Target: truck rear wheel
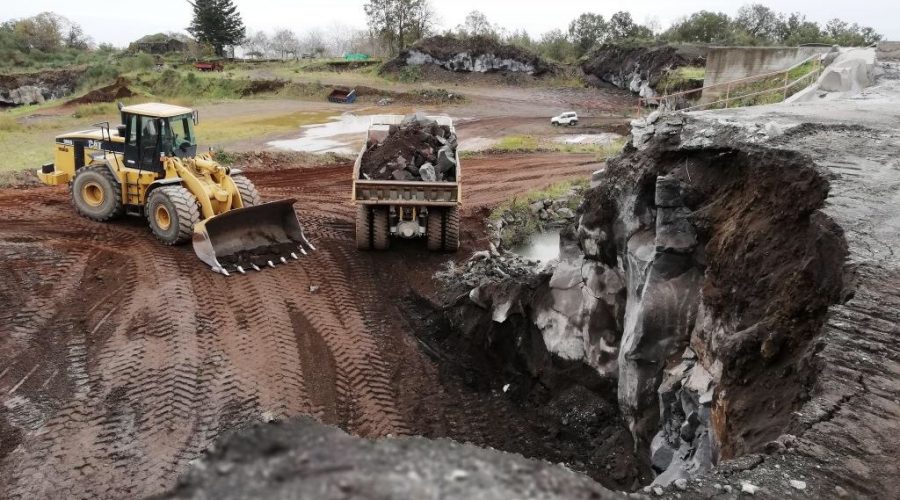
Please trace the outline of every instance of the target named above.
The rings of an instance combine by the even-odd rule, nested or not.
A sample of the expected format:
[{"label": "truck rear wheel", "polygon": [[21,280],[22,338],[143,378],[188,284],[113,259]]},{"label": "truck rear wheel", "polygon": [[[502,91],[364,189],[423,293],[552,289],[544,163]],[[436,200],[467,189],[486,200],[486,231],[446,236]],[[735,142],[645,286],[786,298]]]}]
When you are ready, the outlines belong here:
[{"label": "truck rear wheel", "polygon": [[158,240],[167,245],[174,245],[187,242],[192,238],[194,225],[200,220],[200,214],[196,197],[186,188],[177,185],[157,188],[149,195],[146,207],[146,213],[151,230]]},{"label": "truck rear wheel", "polygon": [[244,207],[249,207],[261,204],[261,197],[254,184],[249,179],[242,175],[234,175],[232,179],[240,195]]},{"label": "truck rear wheel", "polygon": [[459,247],[459,229],[460,225],[459,210],[456,206],[445,210],[444,223],[444,227],[443,250],[446,252],[456,252]]},{"label": "truck rear wheel", "polygon": [[459,244],[459,211],[457,207],[440,209],[436,208],[430,209],[427,221],[426,234],[427,247],[431,251],[435,251],[454,252],[458,250]]},{"label": "truck rear wheel", "polygon": [[119,216],[124,212],[121,189],[121,185],[118,180],[106,165],[94,165],[78,168],[71,186],[72,201],[77,212],[87,218],[97,221],[106,221]]},{"label": "truck rear wheel", "polygon": [[358,250],[371,250],[372,246],[372,211],[367,205],[360,205],[357,207],[356,222],[356,242]]},{"label": "truck rear wheel", "polygon": [[372,245],[375,250],[387,250],[390,245],[390,232],[389,209],[386,207],[374,207],[372,210]]},{"label": "truck rear wheel", "polygon": [[426,244],[429,251],[437,252],[442,250],[443,244],[443,233],[442,229],[443,223],[443,214],[444,210],[439,208],[429,208],[426,224]]}]

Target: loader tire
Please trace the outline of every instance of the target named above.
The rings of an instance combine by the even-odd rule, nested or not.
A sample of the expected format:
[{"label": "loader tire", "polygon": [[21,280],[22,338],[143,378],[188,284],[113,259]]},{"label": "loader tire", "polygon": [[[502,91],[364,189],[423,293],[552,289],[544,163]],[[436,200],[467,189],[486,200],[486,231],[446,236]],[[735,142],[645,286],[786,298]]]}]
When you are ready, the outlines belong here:
[{"label": "loader tire", "polygon": [[443,251],[448,252],[456,252],[459,247],[459,237],[460,219],[458,207],[453,207],[445,210],[443,219]]},{"label": "loader tire", "polygon": [[244,207],[256,206],[261,204],[261,196],[253,183],[249,179],[242,175],[236,175],[231,177],[236,186],[241,198]]},{"label": "loader tire", "polygon": [[429,208],[426,224],[426,244],[429,251],[438,252],[443,250],[443,232],[442,228],[443,222],[443,209],[435,208]]},{"label": "loader tire", "polygon": [[71,186],[72,202],[77,212],[84,217],[97,221],[107,221],[119,216],[124,212],[121,185],[115,176],[106,165],[95,165],[78,168]]},{"label": "loader tire", "polygon": [[200,213],[196,197],[187,189],[182,186],[166,186],[155,189],[150,195],[146,205],[146,213],[151,230],[158,240],[167,245],[175,245],[184,243],[191,240],[194,226],[200,219]]},{"label": "loader tire", "polygon": [[389,209],[386,207],[374,207],[372,210],[372,245],[374,250],[387,250],[390,246],[390,232]]},{"label": "loader tire", "polygon": [[356,222],[356,243],[359,250],[372,250],[372,211],[367,205],[360,205],[357,207]]}]

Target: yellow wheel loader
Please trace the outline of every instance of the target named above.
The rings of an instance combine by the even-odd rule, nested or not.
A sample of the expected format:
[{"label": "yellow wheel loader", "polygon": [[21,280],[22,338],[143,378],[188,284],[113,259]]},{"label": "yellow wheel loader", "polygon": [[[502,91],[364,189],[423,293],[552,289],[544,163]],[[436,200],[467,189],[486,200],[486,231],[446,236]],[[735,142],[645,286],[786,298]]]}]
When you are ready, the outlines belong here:
[{"label": "yellow wheel loader", "polygon": [[255,187],[240,171],[223,166],[214,161],[209,153],[198,155],[194,126],[199,118],[197,112],[188,108],[158,103],[120,106],[122,124],[111,130],[107,122],[95,124],[95,129],[68,133],[56,137],[55,162],[43,165],[37,174],[41,181],[49,185],[70,184],[73,205],[80,215],[96,221],[107,221],[126,214],[146,217],[153,234],[165,245],[176,245],[192,240],[195,254],[215,271],[225,275],[287,262],[315,249],[304,234],[293,208],[294,199],[262,203]]}]

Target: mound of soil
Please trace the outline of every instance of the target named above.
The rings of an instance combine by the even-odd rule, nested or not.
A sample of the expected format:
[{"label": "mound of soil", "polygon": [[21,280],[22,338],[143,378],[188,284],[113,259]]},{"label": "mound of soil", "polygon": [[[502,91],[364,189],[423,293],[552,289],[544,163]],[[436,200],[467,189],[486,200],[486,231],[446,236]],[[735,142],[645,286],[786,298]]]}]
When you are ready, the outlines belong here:
[{"label": "mound of soil", "polygon": [[111,102],[136,95],[134,91],[129,88],[130,81],[122,77],[118,77],[114,83],[91,91],[84,95],[66,102],[67,105],[74,105]]},{"label": "mound of soil", "polygon": [[369,144],[363,155],[360,170],[360,178],[372,180],[429,181],[453,181],[455,177],[457,139],[448,126],[442,126],[420,114],[408,115],[400,126],[392,126],[385,140]]},{"label": "mound of soil", "polygon": [[[384,65],[383,72],[394,72],[407,65],[411,53],[419,53],[430,57],[437,61],[444,61],[457,60],[462,58],[472,60],[487,57],[498,59],[512,61],[533,67],[533,74],[538,75],[556,71],[556,67],[536,54],[520,47],[502,43],[491,37],[479,36],[465,38],[443,35],[423,39]],[[453,65],[454,71],[472,71],[467,66]]]},{"label": "mound of soil", "polygon": [[[642,83],[654,89],[667,71],[684,66],[705,66],[705,50],[700,47],[663,45],[650,47],[646,46],[632,46],[607,44],[597,48],[587,56],[581,66],[589,83],[597,84],[601,81],[637,92]],[[639,88],[634,88],[636,81]]]}]

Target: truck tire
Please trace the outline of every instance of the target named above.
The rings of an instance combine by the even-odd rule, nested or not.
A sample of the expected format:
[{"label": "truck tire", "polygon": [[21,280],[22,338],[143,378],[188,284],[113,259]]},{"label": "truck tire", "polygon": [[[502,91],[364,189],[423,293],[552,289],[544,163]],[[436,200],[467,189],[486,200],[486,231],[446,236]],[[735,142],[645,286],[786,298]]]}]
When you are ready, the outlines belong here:
[{"label": "truck tire", "polygon": [[426,224],[426,244],[429,251],[437,252],[443,250],[443,232],[442,228],[443,224],[443,214],[444,210],[439,208],[429,208]]},{"label": "truck tire", "polygon": [[460,224],[459,211],[458,207],[447,208],[444,212],[443,237],[443,251],[448,252],[456,252],[459,247],[459,230]]},{"label": "truck tire", "polygon": [[360,205],[357,207],[356,222],[356,245],[359,250],[372,250],[372,211],[367,205]]},{"label": "truck tire", "polygon": [[375,250],[387,250],[390,245],[390,232],[389,209],[386,207],[374,207],[372,210],[372,245]]},{"label": "truck tire", "polygon": [[104,222],[119,216],[124,212],[121,185],[115,176],[106,165],[95,165],[78,168],[71,186],[71,193],[73,205],[79,214],[92,220]]},{"label": "truck tire", "polygon": [[236,186],[241,198],[244,207],[249,207],[261,204],[261,197],[254,184],[249,179],[242,175],[236,175],[231,177]]},{"label": "truck tire", "polygon": [[191,240],[194,226],[200,219],[200,213],[196,197],[185,187],[178,185],[160,187],[151,192],[146,205],[146,213],[151,230],[158,240],[167,245],[175,245],[184,243]]}]

